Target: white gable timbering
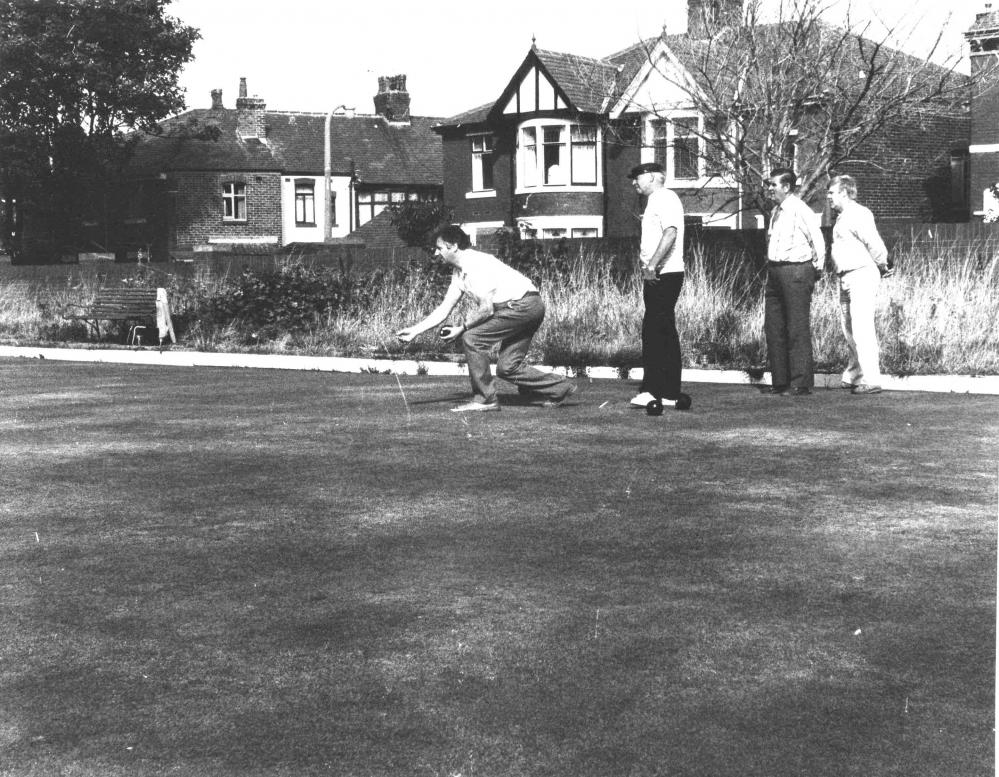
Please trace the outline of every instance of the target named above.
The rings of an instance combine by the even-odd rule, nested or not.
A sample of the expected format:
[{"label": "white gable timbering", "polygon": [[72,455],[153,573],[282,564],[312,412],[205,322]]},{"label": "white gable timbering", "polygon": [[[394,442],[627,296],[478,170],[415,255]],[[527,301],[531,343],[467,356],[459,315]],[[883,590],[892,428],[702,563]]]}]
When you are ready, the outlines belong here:
[{"label": "white gable timbering", "polygon": [[533,66],[523,77],[516,92],[504,108],[504,114],[531,113],[539,111],[567,109],[568,105],[558,94],[554,85],[539,68]]},{"label": "white gable timbering", "polygon": [[[681,64],[665,44],[661,40],[649,53],[648,58],[628,85],[623,95],[610,110],[610,118],[615,119],[619,118],[625,113],[655,113],[665,115],[678,109],[693,108],[687,89],[697,87],[692,83],[690,74]],[[682,89],[679,84],[686,85]]]}]

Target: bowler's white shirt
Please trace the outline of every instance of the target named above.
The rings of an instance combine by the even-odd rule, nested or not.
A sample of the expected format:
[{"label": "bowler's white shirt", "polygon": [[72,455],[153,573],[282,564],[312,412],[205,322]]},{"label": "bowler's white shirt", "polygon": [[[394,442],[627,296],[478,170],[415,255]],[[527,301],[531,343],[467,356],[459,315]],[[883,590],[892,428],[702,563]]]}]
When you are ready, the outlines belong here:
[{"label": "bowler's white shirt", "polygon": [[467,293],[479,304],[489,303],[494,304],[520,299],[528,292],[537,290],[536,286],[524,275],[490,254],[473,249],[465,249],[460,255],[460,266],[454,268],[448,295]]}]

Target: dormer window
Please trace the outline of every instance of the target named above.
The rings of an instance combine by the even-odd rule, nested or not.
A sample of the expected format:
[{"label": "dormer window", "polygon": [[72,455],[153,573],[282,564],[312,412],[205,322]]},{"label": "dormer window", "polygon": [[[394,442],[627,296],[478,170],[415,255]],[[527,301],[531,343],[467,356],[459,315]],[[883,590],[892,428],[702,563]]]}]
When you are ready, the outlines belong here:
[{"label": "dormer window", "polygon": [[564,121],[545,119],[523,123],[519,129],[517,155],[517,191],[527,191],[540,189],[569,189],[577,187],[593,188],[599,185],[598,145],[599,131],[596,126],[580,124]]}]

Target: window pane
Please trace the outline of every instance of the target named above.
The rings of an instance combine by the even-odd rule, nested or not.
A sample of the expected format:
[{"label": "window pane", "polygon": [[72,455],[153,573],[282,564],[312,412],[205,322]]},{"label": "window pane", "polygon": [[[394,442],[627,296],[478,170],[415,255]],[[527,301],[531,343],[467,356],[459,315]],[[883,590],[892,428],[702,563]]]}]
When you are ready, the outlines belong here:
[{"label": "window pane", "polygon": [[665,170],[669,170],[668,157],[669,159],[669,122],[661,121],[653,123],[653,145],[654,161],[662,165]]},{"label": "window pane", "polygon": [[698,118],[684,118],[674,120],[674,140],[673,144],[674,156],[674,177],[678,179],[698,179],[699,139],[695,133],[698,123]]},{"label": "window pane", "polygon": [[547,126],[543,128],[544,148],[543,162],[544,166],[544,183],[550,185],[564,184],[568,181],[563,161],[563,148],[564,126]]},{"label": "window pane", "polygon": [[552,239],[565,237],[568,231],[564,228],[546,228],[542,230],[542,239]]},{"label": "window pane", "polygon": [[490,190],[494,188],[493,175],[493,154],[491,152],[482,154],[479,160],[480,173],[481,177],[481,188],[484,190]]},{"label": "window pane", "polygon": [[595,238],[598,236],[598,232],[596,228],[573,228],[570,235],[574,238]]},{"label": "window pane", "polygon": [[571,134],[572,138],[571,162],[572,168],[572,184],[592,185],[597,183],[596,127],[573,126]]},{"label": "window pane", "polygon": [[393,203],[404,202],[405,200],[405,192],[391,192],[391,200]]},{"label": "window pane", "polygon": [[521,179],[520,184],[524,187],[532,187],[537,186],[539,181],[537,152],[536,131],[534,127],[529,127],[521,129],[521,143],[518,152]]},{"label": "window pane", "polygon": [[723,118],[716,118],[710,125],[707,131],[708,135],[705,146],[706,174],[710,176],[723,175],[728,167],[724,148],[727,126],[727,121]]},{"label": "window pane", "polygon": [[491,135],[481,135],[472,137],[472,191],[492,190],[493,186],[493,139]]},{"label": "window pane", "polygon": [[315,214],[314,183],[302,183],[295,186],[295,203],[296,223],[301,224],[310,224],[315,223]]}]

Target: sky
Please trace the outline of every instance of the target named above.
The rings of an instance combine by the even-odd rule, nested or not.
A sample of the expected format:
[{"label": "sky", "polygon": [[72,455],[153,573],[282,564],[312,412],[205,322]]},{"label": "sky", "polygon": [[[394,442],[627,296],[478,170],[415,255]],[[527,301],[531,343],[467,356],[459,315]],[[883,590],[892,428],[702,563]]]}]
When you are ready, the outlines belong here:
[{"label": "sky", "polygon": [[[263,98],[268,110],[326,112],[341,105],[372,114],[378,76],[406,75],[413,115],[447,117],[496,100],[536,40],[538,48],[601,58],[666,30],[683,33],[686,25],[685,0],[423,0],[173,0],[166,13],[200,30],[202,37],[194,46],[195,60],[185,67],[181,77],[188,108],[209,108],[211,89],[222,88],[224,105],[234,108],[240,77],[247,77],[248,95]],[[896,29],[898,48],[923,55],[941,34],[939,61],[961,59],[966,51],[962,34],[985,8],[985,0],[854,0],[851,14],[855,22],[862,14],[876,30]],[[847,0],[822,0],[830,23],[843,23]],[[772,12],[779,0],[763,0]]]}]

